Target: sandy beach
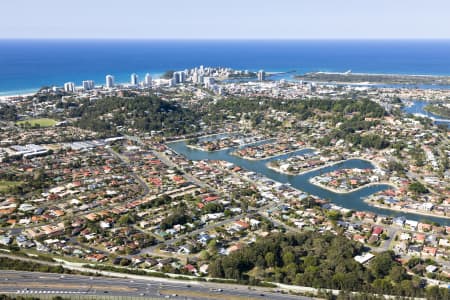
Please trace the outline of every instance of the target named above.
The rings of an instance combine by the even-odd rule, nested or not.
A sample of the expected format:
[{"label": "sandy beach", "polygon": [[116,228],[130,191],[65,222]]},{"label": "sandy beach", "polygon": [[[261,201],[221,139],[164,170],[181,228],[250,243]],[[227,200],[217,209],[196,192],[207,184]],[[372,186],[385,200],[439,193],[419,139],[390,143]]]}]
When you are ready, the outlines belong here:
[{"label": "sandy beach", "polygon": [[32,96],[36,94],[36,92],[29,92],[31,93],[26,93],[14,95],[4,95],[0,96],[0,102],[5,102],[5,103],[9,102],[14,99],[16,98]]}]

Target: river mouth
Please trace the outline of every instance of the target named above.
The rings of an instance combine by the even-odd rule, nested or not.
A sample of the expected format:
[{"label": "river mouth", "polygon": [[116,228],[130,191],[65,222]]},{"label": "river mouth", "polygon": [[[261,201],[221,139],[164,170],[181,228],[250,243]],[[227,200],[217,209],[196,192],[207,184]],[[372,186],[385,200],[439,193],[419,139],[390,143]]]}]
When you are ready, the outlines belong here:
[{"label": "river mouth", "polygon": [[190,160],[220,160],[229,162],[244,169],[257,173],[277,182],[288,184],[299,190],[318,197],[328,200],[337,205],[346,208],[358,211],[368,211],[373,212],[379,215],[392,216],[403,216],[409,219],[418,221],[425,220],[433,221],[442,225],[450,224],[450,220],[444,218],[425,216],[419,214],[407,213],[402,213],[392,210],[377,208],[369,205],[363,201],[364,198],[383,190],[391,189],[392,186],[385,184],[376,184],[363,187],[353,192],[340,194],[324,189],[309,182],[309,179],[323,173],[345,168],[373,169],[374,165],[368,161],[360,159],[349,159],[340,163],[315,170],[298,175],[287,175],[270,169],[267,165],[269,161],[284,159],[297,154],[312,153],[314,149],[302,149],[286,154],[259,160],[248,160],[230,154],[238,148],[237,147],[211,152],[204,151],[187,147],[186,141],[175,141],[167,144],[173,151],[185,157]]}]

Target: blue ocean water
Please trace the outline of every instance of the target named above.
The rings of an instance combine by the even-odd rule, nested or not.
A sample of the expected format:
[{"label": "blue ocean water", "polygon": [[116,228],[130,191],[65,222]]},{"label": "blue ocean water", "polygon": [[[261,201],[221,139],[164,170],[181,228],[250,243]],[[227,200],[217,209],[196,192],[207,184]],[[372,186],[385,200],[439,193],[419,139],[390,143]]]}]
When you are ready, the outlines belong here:
[{"label": "blue ocean water", "polygon": [[300,73],[315,71],[332,71],[341,72],[350,70],[354,72],[443,75],[450,75],[450,40],[424,40],[420,41],[408,40],[397,41],[389,40],[305,40],[294,41],[264,40],[247,41],[219,40],[205,41],[167,40],[0,40],[0,95],[13,94],[35,90],[44,85],[61,85],[69,80],[81,85],[82,80],[91,79],[102,85],[106,74],[113,74],[118,82],[128,82],[130,74],[135,72],[142,76],[148,72],[154,75],[160,74],[170,69],[179,69],[190,68],[201,65],[230,67],[236,69],[276,71],[286,71],[295,70]]}]

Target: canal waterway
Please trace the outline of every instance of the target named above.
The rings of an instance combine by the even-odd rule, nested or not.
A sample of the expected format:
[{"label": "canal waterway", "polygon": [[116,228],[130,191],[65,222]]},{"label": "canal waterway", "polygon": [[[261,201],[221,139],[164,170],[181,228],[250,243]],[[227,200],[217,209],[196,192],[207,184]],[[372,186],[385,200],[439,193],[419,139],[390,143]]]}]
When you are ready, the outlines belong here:
[{"label": "canal waterway", "polygon": [[404,216],[408,219],[417,220],[429,220],[445,225],[450,224],[450,220],[444,218],[432,217],[409,213],[404,213],[373,207],[364,202],[363,199],[375,193],[392,188],[391,186],[385,184],[371,185],[347,194],[338,194],[309,183],[309,179],[318,175],[335,170],[345,168],[358,168],[365,169],[374,167],[370,162],[359,159],[351,159],[338,164],[326,167],[299,175],[288,175],[277,172],[267,167],[267,163],[273,160],[283,159],[297,154],[312,153],[313,149],[303,149],[287,154],[260,160],[250,160],[241,158],[231,154],[236,148],[231,148],[219,151],[209,152],[187,147],[185,140],[169,143],[169,148],[191,160],[221,160],[229,162],[248,170],[252,171],[278,182],[290,184],[294,188],[330,201],[335,204],[349,209],[366,211],[370,211],[379,214],[389,216]]},{"label": "canal waterway", "polygon": [[434,114],[425,110],[425,106],[426,106],[431,102],[423,101],[414,101],[412,102],[406,103],[411,105],[406,105],[403,109],[404,112],[412,114],[430,118],[437,124],[445,124],[449,126],[450,128],[450,119],[445,118]]}]

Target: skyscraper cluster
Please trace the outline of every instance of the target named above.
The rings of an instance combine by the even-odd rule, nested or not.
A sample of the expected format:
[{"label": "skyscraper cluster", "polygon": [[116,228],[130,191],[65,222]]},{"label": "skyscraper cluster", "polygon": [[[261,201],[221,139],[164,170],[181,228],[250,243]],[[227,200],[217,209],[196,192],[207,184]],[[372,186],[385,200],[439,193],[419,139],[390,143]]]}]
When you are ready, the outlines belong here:
[{"label": "skyscraper cluster", "polygon": [[139,80],[139,76],[135,73],[132,73],[130,79],[130,85],[134,87],[142,86],[143,87],[152,87],[152,76],[148,73],[145,74],[144,79],[141,83]]}]

